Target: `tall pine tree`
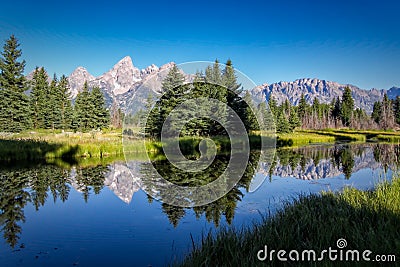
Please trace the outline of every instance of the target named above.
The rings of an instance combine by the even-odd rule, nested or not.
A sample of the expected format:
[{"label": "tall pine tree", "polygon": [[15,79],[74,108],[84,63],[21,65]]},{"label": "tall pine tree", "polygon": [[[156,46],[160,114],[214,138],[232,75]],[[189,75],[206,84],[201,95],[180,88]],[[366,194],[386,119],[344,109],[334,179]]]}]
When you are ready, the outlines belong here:
[{"label": "tall pine tree", "polygon": [[92,116],[93,120],[92,118],[93,124],[89,126],[91,126],[91,128],[98,129],[104,128],[108,126],[110,121],[110,116],[105,104],[105,98],[99,87],[94,87],[91,92],[90,97],[90,99],[93,105]]},{"label": "tall pine tree", "polygon": [[76,127],[81,130],[86,131],[84,130],[89,130],[93,124],[93,118],[91,113],[94,109],[94,106],[91,100],[90,94],[87,82],[85,82],[84,85],[82,92],[78,93],[78,94],[75,101],[74,112],[74,117],[76,121]]},{"label": "tall pine tree", "polygon": [[0,131],[18,132],[31,127],[30,112],[29,99],[24,92],[27,90],[26,81],[23,74],[25,65],[25,61],[18,61],[22,54],[21,49],[17,49],[20,45],[14,35],[12,35],[4,44],[0,60]]},{"label": "tall pine tree", "polygon": [[64,74],[58,83],[57,88],[57,107],[59,111],[60,116],[58,122],[57,127],[61,129],[67,129],[71,127],[72,115],[73,112],[71,102],[71,95],[67,78]]},{"label": "tall pine tree", "polygon": [[340,115],[342,122],[344,126],[349,126],[353,114],[354,106],[354,100],[351,94],[351,89],[348,87],[347,86],[344,90],[344,91],[341,104]]},{"label": "tall pine tree", "polygon": [[302,93],[299,101],[298,108],[298,116],[300,120],[300,121],[304,122],[305,117],[307,112],[308,106],[307,102],[306,102],[304,94]]},{"label": "tall pine tree", "polygon": [[48,77],[47,73],[43,67],[41,68],[36,67],[31,81],[30,83],[31,87],[30,99],[30,103],[32,115],[32,119],[33,127],[36,129],[40,128],[44,128],[45,116],[47,115],[46,110],[47,101],[46,97],[49,85],[47,81]]},{"label": "tall pine tree", "polygon": [[[163,124],[170,112],[178,105],[184,101],[183,96],[185,95],[187,87],[184,85],[185,77],[181,72],[175,64],[169,71],[162,83],[162,87],[163,95],[155,104],[151,111],[148,115],[145,127],[146,135],[152,138],[158,138],[160,137]],[[148,110],[152,105],[153,100],[149,97],[147,105]]]},{"label": "tall pine tree", "polygon": [[57,78],[55,74],[46,91],[45,97],[46,99],[46,104],[44,107],[44,111],[46,115],[45,123],[44,124],[46,129],[55,129],[59,125],[60,111],[58,106],[57,91]]}]

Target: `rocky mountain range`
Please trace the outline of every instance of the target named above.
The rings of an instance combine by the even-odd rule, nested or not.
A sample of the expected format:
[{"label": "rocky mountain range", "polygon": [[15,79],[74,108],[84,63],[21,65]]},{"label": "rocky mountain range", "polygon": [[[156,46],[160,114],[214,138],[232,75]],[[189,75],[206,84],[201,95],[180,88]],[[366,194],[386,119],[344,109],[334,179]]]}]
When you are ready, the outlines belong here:
[{"label": "rocky mountain range", "polygon": [[[322,158],[317,163],[312,159],[308,159],[305,163],[304,170],[299,164],[293,168],[290,164],[283,164],[280,162],[277,163],[273,172],[273,175],[281,177],[291,177],[300,179],[305,180],[315,180],[319,179],[335,177],[341,175],[343,171],[342,167],[336,166],[333,164],[332,159]],[[361,148],[362,152],[358,155],[354,155],[354,165],[352,169],[352,173],[355,173],[363,169],[369,168],[375,170],[382,168],[382,164],[376,161],[374,157],[373,150],[370,146],[365,148]]]},{"label": "rocky mountain range", "polygon": [[[175,63],[171,62],[159,67],[153,64],[141,70],[134,66],[132,60],[129,56],[126,56],[113,66],[110,70],[99,76],[95,77],[88,72],[84,67],[78,67],[69,75],[68,79],[72,98],[74,99],[82,89],[85,82],[87,82],[89,87],[92,88],[96,86],[102,90],[105,96],[107,105],[110,106],[115,102],[120,107],[124,110],[128,106],[128,101],[135,96],[138,106],[143,107],[149,93],[151,93],[151,89],[157,88],[161,88],[161,84],[166,73],[165,70],[171,67]],[[140,87],[148,84],[148,77],[154,77],[153,75],[160,76],[150,81],[158,83],[147,87],[151,87],[146,90],[141,90],[140,95],[135,95]]]},{"label": "rocky mountain range", "polygon": [[372,113],[373,104],[377,101],[381,101],[385,93],[387,93],[389,97],[393,99],[400,95],[400,88],[393,87],[388,90],[381,89],[379,90],[374,88],[369,90],[361,89],[356,86],[349,84],[341,84],[334,82],[312,78],[304,78],[289,82],[281,82],[270,84],[265,84],[255,87],[252,91],[253,98],[256,102],[260,102],[264,99],[268,99],[272,96],[280,104],[287,99],[294,105],[298,104],[302,94],[304,94],[306,101],[311,105],[316,97],[320,103],[329,103],[334,99],[338,97],[342,97],[344,89],[348,86],[351,90],[354,99],[355,107],[363,109],[368,113]]},{"label": "rocky mountain range", "polygon": [[[158,94],[161,87],[161,83],[166,74],[166,70],[174,64],[173,62],[168,63],[160,67],[153,64],[144,69],[140,70],[134,66],[131,58],[128,56],[122,59],[108,71],[98,77],[94,77],[84,67],[79,67],[72,72],[68,79],[72,97],[75,98],[79,91],[82,90],[84,82],[87,81],[90,87],[99,86],[102,90],[106,98],[107,105],[111,106],[115,101],[124,111],[127,107],[128,101],[133,98],[138,108],[143,107],[149,93]],[[280,103],[288,99],[291,103],[297,105],[303,93],[307,102],[311,104],[316,97],[322,103],[329,103],[336,97],[341,97],[346,86],[350,86],[355,102],[355,106],[363,109],[371,113],[374,102],[382,99],[385,93],[392,99],[400,95],[400,88],[393,87],[388,90],[382,89],[375,89],[365,90],[349,84],[340,84],[336,82],[322,80],[315,78],[306,78],[288,82],[281,82],[269,84],[264,84],[257,86],[250,91],[256,103],[263,101],[272,96]],[[145,87],[149,90],[137,90],[141,87]],[[155,79],[150,79],[153,75],[157,75]],[[149,84],[150,81],[157,84]]]}]

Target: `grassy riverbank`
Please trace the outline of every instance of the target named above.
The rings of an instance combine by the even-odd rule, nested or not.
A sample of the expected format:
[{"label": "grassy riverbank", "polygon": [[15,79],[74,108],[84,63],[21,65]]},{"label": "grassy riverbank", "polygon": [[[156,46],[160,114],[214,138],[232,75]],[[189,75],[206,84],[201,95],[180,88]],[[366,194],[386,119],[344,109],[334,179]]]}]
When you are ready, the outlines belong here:
[{"label": "grassy riverbank", "polygon": [[47,130],[42,131],[26,132],[14,134],[9,134],[0,136],[0,160],[5,161],[31,160],[50,159],[64,159],[79,158],[83,157],[88,158],[100,158],[112,156],[123,155],[123,150],[121,141],[122,135],[121,130],[109,131],[102,132],[96,131],[85,133],[62,132],[60,131],[54,132]]},{"label": "grassy riverbank", "polygon": [[400,132],[390,131],[383,131],[367,130],[359,131],[348,129],[325,129],[323,130],[298,130],[293,133],[287,134],[278,134],[277,141],[277,146],[283,147],[286,146],[300,146],[315,143],[322,143],[345,142],[364,142],[368,141],[375,142],[381,142],[396,143],[400,142]]},{"label": "grassy riverbank", "polygon": [[[88,133],[79,133],[44,130],[39,131],[31,131],[19,133],[0,134],[0,161],[45,160],[50,161],[54,161],[58,159],[75,159],[88,158],[99,159],[120,156],[124,154],[142,154],[147,152],[156,154],[162,152],[162,143],[159,141],[154,141],[142,139],[136,135],[131,138],[126,137],[123,145],[122,140],[122,130],[93,131]],[[199,145],[203,138],[199,137],[183,137],[179,140],[181,150],[185,153],[199,152]],[[225,137],[213,137],[217,150],[222,151],[229,150],[231,144],[229,139]],[[258,148],[261,140],[259,136],[250,136],[249,138],[252,148]],[[239,144],[242,140],[238,139],[233,141],[235,144]]]},{"label": "grassy riverbank", "polygon": [[[339,193],[326,192],[321,195],[302,196],[292,203],[287,203],[284,208],[271,217],[265,218],[261,223],[245,229],[232,229],[219,231],[215,236],[209,235],[203,238],[201,245],[194,247],[192,251],[178,266],[258,266],[267,263],[271,265],[279,266],[283,263],[276,260],[276,253],[272,263],[267,260],[261,263],[257,258],[257,253],[267,245],[269,251],[273,249],[277,251],[283,249],[288,252],[294,249],[298,251],[315,249],[318,258],[321,251],[330,247],[337,249],[336,241],[343,237],[347,242],[346,249],[357,250],[361,252],[368,249],[372,251],[371,258],[378,254],[396,254],[396,260],[400,261],[400,178],[395,178],[392,183],[386,182],[379,185],[372,191],[364,191],[348,188]],[[354,262],[328,262],[324,265],[354,265]],[[298,262],[307,266],[318,263],[317,262]]]},{"label": "grassy riverbank", "polygon": [[[162,151],[162,144],[158,141],[146,141],[137,137],[122,144],[122,130],[93,131],[88,133],[78,133],[44,130],[10,134],[0,133],[0,161],[37,160],[45,159],[50,160],[55,159],[102,158],[123,155],[125,149],[125,153],[137,153],[152,152],[157,153]],[[326,130],[300,130],[290,134],[277,134],[276,146],[280,147],[299,146],[315,143],[352,142],[363,142],[370,141],[400,143],[400,132],[378,131],[358,131],[343,129],[338,130],[330,129]],[[183,151],[197,151],[202,137],[184,137],[180,139],[180,146]],[[213,137],[217,150],[225,150],[229,149],[230,145],[229,139],[225,137]],[[260,136],[256,135],[251,135],[249,139],[251,147],[256,149],[260,147]],[[274,143],[267,140],[270,145]],[[267,139],[270,137],[264,136],[262,137]]]}]

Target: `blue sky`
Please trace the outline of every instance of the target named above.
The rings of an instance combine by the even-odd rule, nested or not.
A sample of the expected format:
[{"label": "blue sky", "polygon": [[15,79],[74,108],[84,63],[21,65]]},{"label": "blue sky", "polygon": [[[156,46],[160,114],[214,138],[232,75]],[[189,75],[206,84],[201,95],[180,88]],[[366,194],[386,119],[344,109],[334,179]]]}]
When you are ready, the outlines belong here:
[{"label": "blue sky", "polygon": [[95,77],[108,70],[125,55],[131,56],[135,67],[144,68],[153,63],[159,66],[171,61],[178,63],[200,60],[212,61],[217,58],[222,62],[231,57],[235,67],[253,79],[256,84],[289,81],[304,77],[325,79],[342,83],[350,83],[366,89],[373,88],[388,88],[400,85],[400,4],[396,1],[249,1],[118,1],[65,1],[8,1],[2,4],[0,10],[0,38],[2,42],[14,33],[22,44],[23,57],[27,62],[26,72],[30,72],[35,66],[45,66],[49,73],[69,74],[78,66],[85,66]]}]

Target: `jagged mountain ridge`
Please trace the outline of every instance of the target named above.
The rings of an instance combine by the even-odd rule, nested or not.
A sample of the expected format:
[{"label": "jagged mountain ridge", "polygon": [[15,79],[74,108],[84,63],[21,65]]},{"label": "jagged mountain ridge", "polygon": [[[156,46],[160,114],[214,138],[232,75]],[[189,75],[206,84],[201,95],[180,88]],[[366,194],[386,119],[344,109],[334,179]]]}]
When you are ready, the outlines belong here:
[{"label": "jagged mountain ridge", "polygon": [[304,79],[299,79],[292,82],[281,82],[269,84],[264,84],[256,87],[252,90],[252,94],[255,101],[260,102],[265,99],[269,99],[272,95],[279,105],[287,99],[294,105],[298,104],[302,94],[304,94],[306,101],[311,105],[316,97],[320,103],[329,103],[334,99],[338,97],[342,97],[344,89],[348,86],[351,90],[354,99],[355,107],[364,109],[368,113],[372,112],[374,102],[382,100],[385,93],[392,98],[394,98],[400,94],[400,90],[395,90],[395,87],[389,90],[379,89],[381,90],[375,89],[365,90],[350,84],[341,84],[334,82],[312,78],[302,78]]},{"label": "jagged mountain ridge", "polygon": [[[94,77],[84,67],[78,67],[68,78],[72,97],[75,98],[77,94],[82,88],[85,81],[87,81],[90,87],[99,86],[102,90],[106,98],[106,104],[110,107],[114,101],[125,111],[129,102],[133,97],[138,108],[143,106],[149,93],[155,94],[154,88],[161,88],[161,83],[166,74],[164,70],[172,66],[173,62],[168,63],[160,67],[153,64],[144,69],[140,70],[134,66],[131,58],[128,56],[122,59],[111,69],[98,77]],[[335,97],[341,97],[346,86],[350,86],[355,102],[355,106],[364,109],[367,113],[371,113],[374,102],[382,100],[385,93],[392,99],[400,95],[400,88],[393,87],[388,90],[382,89],[375,89],[365,90],[353,85],[334,82],[312,78],[304,78],[289,82],[281,82],[269,84],[264,84],[257,86],[250,91],[256,103],[267,100],[272,96],[280,103],[288,99],[292,104],[297,105],[303,93],[307,102],[311,104],[316,97],[319,99],[320,103],[330,103]],[[138,87],[143,86],[149,89],[137,92]],[[150,79],[153,75],[157,75],[155,79]],[[150,85],[149,81],[156,83]]]},{"label": "jagged mountain ridge", "polygon": [[[161,88],[161,84],[166,74],[165,70],[169,68],[175,63],[171,62],[159,67],[153,64],[141,70],[134,66],[132,59],[128,56],[126,56],[117,63],[108,71],[97,77],[95,77],[88,72],[85,68],[79,67],[72,72],[68,78],[72,99],[76,98],[77,94],[82,91],[84,83],[87,82],[89,87],[92,88],[96,86],[100,88],[105,96],[107,106],[110,107],[114,102],[124,110],[126,109],[130,99],[135,97],[134,101],[137,102],[138,107],[143,107],[148,95],[156,88]],[[150,77],[155,77],[152,75],[157,75],[154,79],[150,80],[154,83],[146,87],[147,90],[143,90],[138,94],[136,94],[139,87],[149,84]]]},{"label": "jagged mountain ridge", "polygon": [[[282,177],[291,177],[304,180],[314,180],[335,177],[343,174],[343,167],[334,163],[332,158],[324,156],[316,162],[311,158],[307,158],[304,165],[304,169],[300,164],[293,166],[285,161],[278,159],[271,175]],[[382,168],[383,164],[377,161],[374,156],[374,148],[370,146],[358,146],[358,153],[353,153],[354,164],[351,172],[355,173],[363,169],[368,168],[372,170],[376,170]],[[267,176],[269,175],[269,164],[261,164],[261,168],[259,172]],[[316,148],[311,147],[304,147],[298,150],[305,152]],[[326,151],[335,149],[333,147],[326,147]],[[324,147],[320,146],[321,151],[323,151]]]}]

